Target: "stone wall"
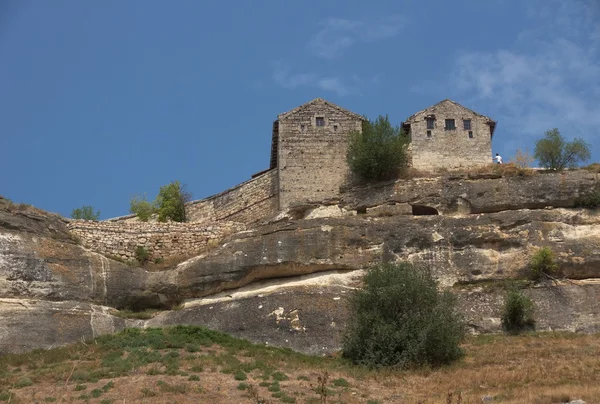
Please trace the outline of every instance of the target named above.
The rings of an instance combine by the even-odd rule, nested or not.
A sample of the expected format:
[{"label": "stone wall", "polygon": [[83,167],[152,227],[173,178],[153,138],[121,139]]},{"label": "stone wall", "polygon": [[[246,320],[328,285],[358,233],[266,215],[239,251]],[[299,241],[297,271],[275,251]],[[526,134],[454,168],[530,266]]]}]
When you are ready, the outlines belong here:
[{"label": "stone wall", "polygon": [[[430,170],[440,168],[450,169],[483,165],[492,163],[492,157],[491,142],[492,138],[490,124],[495,125],[490,119],[474,112],[450,100],[445,100],[410,117],[405,123],[405,131],[408,127],[411,139],[410,152],[413,167],[420,170]],[[445,129],[445,119],[454,119],[456,129]],[[427,117],[433,117],[433,129],[427,129]],[[463,120],[471,120],[471,129],[464,129]]]},{"label": "stone wall", "polygon": [[[346,157],[348,134],[352,131],[361,130],[362,117],[321,99],[317,99],[279,116],[278,143],[279,201],[279,208],[283,209],[294,203],[310,200],[321,200],[337,196],[341,185],[345,182],[349,172]],[[318,127],[317,119],[324,124]]]},{"label": "stone wall", "polygon": [[246,229],[244,224],[232,222],[222,222],[217,225],[205,226],[195,223],[179,223],[175,222],[163,223],[133,222],[99,222],[79,220],[69,222],[68,227],[72,234],[79,238],[83,246],[101,254],[113,256],[126,260],[135,259],[135,251],[138,246],[142,246],[149,252],[151,260],[176,256],[197,255],[209,247],[219,244],[227,235]]},{"label": "stone wall", "polygon": [[231,221],[249,224],[276,214],[278,210],[277,197],[277,170],[270,170],[230,189],[202,200],[190,202],[186,207],[186,213],[189,222],[210,223],[218,223],[224,221]]}]

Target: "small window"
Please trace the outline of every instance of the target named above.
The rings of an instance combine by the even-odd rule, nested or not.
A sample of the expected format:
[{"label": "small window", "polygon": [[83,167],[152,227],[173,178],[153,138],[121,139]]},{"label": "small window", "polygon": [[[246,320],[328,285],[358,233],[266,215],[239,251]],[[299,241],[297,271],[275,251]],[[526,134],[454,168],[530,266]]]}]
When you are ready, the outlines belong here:
[{"label": "small window", "polygon": [[431,138],[432,136],[432,132],[431,130],[427,130],[427,138]]},{"label": "small window", "polygon": [[319,127],[324,127],[325,125],[325,121],[324,117],[316,117],[316,126]]},{"label": "small window", "polygon": [[468,137],[472,139],[473,137],[473,132],[471,131],[468,132]]},{"label": "small window", "polygon": [[433,118],[426,118],[427,125],[427,129],[434,129],[434,123],[435,119]]},{"label": "small window", "polygon": [[302,124],[300,126],[301,131],[304,132],[306,128],[306,125]]},{"label": "small window", "polygon": [[453,119],[446,119],[445,122],[445,130],[454,130],[456,129],[455,124],[455,120]]},{"label": "small window", "polygon": [[335,133],[336,132],[338,128],[338,127],[337,123],[336,125],[333,125],[333,129]]},{"label": "small window", "polygon": [[464,131],[465,130],[471,130],[471,121],[470,119],[467,119],[463,120]]}]

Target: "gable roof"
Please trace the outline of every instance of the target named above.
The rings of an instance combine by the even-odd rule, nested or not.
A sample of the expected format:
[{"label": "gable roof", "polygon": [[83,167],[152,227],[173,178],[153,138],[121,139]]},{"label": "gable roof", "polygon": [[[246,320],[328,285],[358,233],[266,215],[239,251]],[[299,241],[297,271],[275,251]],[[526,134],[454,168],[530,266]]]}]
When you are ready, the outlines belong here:
[{"label": "gable roof", "polygon": [[322,104],[338,110],[343,113],[353,117],[362,120],[366,119],[362,116],[353,112],[343,108],[333,103],[328,101],[321,98],[316,98],[291,110],[278,115],[278,119],[284,119],[300,111],[304,108],[311,105],[318,104]]},{"label": "gable roof", "polygon": [[435,108],[435,107],[444,103],[450,103],[455,105],[475,115],[488,120],[488,125],[489,123],[492,137],[497,122],[486,116],[476,112],[452,100],[448,99],[445,99],[431,106],[417,112],[412,115],[403,122],[401,126],[409,125],[414,120],[416,116],[427,111]]}]

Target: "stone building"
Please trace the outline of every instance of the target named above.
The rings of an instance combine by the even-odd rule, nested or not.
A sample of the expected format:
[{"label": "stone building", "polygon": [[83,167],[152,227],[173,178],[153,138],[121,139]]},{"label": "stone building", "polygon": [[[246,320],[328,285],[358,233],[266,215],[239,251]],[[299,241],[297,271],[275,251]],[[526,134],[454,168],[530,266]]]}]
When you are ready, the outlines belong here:
[{"label": "stone building", "polygon": [[478,166],[492,163],[492,155],[491,144],[496,122],[489,118],[473,111],[451,100],[447,99],[410,116],[401,126],[410,137],[409,155],[412,167],[425,170],[440,168],[454,168]]},{"label": "stone building", "polygon": [[296,202],[321,200],[337,196],[341,185],[345,182],[349,173],[346,157],[347,145],[350,132],[362,129],[363,117],[320,98],[317,98],[290,111],[280,114],[273,125],[270,169],[277,169],[278,185],[279,209],[284,209]]}]

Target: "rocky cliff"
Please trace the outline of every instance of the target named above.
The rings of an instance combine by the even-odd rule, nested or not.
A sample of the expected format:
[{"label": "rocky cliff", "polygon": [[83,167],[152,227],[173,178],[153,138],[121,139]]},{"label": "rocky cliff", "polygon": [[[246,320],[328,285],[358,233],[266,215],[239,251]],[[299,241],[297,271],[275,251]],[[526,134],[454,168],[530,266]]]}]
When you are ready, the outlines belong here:
[{"label": "rocky cliff", "polygon": [[[503,292],[499,280],[524,278],[528,260],[537,248],[548,245],[558,254],[561,281],[530,284],[525,291],[536,301],[537,328],[589,332],[600,331],[600,214],[596,211],[571,208],[577,197],[599,191],[597,174],[580,171],[566,174],[541,174],[523,177],[473,178],[458,176],[392,182],[349,189],[337,200],[297,206],[271,221],[232,235],[220,246],[171,268],[154,272],[116,262],[79,245],[68,230],[66,219],[30,208],[20,209],[0,198],[0,353],[18,352],[38,347],[56,346],[119,330],[127,326],[141,327],[177,324],[202,324],[256,341],[314,353],[327,353],[337,350],[348,313],[346,298],[360,283],[363,270],[374,262],[404,260],[431,265],[442,286],[454,289],[473,331],[498,331]],[[114,315],[116,309],[155,308],[165,310],[148,320],[127,320]],[[180,310],[168,310],[184,302]]]}]

